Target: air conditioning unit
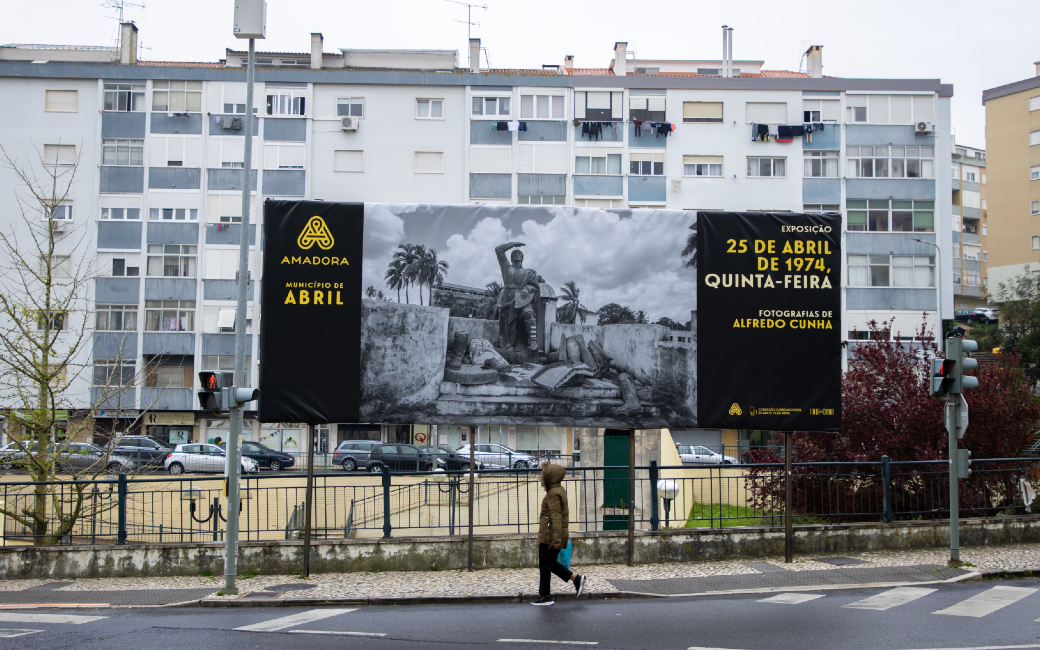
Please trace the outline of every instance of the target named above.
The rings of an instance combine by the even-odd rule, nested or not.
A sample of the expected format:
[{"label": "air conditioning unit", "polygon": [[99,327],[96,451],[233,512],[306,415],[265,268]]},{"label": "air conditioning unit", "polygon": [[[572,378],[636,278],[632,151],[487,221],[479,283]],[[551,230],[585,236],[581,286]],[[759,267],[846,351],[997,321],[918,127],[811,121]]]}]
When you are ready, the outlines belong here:
[{"label": "air conditioning unit", "polygon": [[935,126],[929,122],[922,121],[916,123],[915,128],[915,133],[935,133]]},{"label": "air conditioning unit", "polygon": [[50,225],[52,232],[57,233],[64,233],[66,228],[65,224],[65,220],[55,220],[50,220]]},{"label": "air conditioning unit", "polygon": [[354,116],[350,116],[346,117],[341,117],[341,130],[346,131],[353,132],[358,130],[358,117]]}]

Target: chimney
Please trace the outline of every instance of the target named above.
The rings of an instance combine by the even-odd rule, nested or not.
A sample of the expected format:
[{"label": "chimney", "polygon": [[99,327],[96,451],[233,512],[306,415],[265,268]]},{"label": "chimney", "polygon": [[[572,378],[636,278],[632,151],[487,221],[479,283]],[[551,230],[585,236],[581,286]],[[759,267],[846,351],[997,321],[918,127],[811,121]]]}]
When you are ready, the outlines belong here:
[{"label": "chimney", "polygon": [[575,59],[574,55],[566,55],[564,61],[564,68],[573,68]]},{"label": "chimney", "polygon": [[733,58],[733,33],[734,29],[731,27],[727,27],[727,77],[734,77]]},{"label": "chimney", "polygon": [[137,65],[137,59],[138,27],[132,22],[125,22],[121,24],[121,32],[119,56],[119,63],[122,65]]},{"label": "chimney", "polygon": [[1036,76],[1040,77],[1040,61],[1038,61],[1034,63],[1034,64],[1036,68]]},{"label": "chimney", "polygon": [[822,78],[822,46],[816,45],[812,45],[805,53],[807,60],[807,71],[811,78]]},{"label": "chimney", "polygon": [[722,29],[722,60],[721,77],[729,77],[728,62],[728,41],[729,39],[728,26],[723,24]]},{"label": "chimney", "polygon": [[480,73],[480,63],[479,59],[480,55],[480,46],[481,40],[478,38],[471,38],[469,41],[469,68],[471,73]]},{"label": "chimney", "polygon": [[311,69],[321,69],[323,61],[323,35],[320,33],[311,33],[311,56],[310,65]]},{"label": "chimney", "polygon": [[614,74],[617,75],[623,76],[627,75],[627,42],[616,42],[614,48],[615,52],[614,63]]}]

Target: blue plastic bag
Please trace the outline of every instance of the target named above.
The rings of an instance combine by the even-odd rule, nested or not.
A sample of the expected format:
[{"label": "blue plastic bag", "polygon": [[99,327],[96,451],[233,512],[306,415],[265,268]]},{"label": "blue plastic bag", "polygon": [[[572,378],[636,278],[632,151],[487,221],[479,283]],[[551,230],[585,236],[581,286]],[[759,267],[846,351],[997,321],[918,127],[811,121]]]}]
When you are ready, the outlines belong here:
[{"label": "blue plastic bag", "polygon": [[558,562],[565,567],[569,568],[570,563],[571,559],[571,553],[572,549],[570,540],[567,544],[563,549],[561,549],[557,557]]}]

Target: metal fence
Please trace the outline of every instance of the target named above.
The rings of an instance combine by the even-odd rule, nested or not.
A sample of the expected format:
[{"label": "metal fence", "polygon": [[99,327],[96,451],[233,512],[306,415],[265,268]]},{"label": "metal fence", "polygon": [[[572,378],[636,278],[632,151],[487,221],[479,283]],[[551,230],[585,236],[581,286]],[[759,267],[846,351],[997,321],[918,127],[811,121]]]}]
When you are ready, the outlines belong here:
[{"label": "metal fence", "polygon": [[[480,471],[471,478],[466,472],[410,472],[370,474],[335,471],[314,475],[312,531],[317,538],[381,537],[413,537],[467,534],[471,508],[474,534],[537,532],[542,490],[539,469]],[[103,544],[222,541],[226,517],[223,478],[190,476],[129,478],[121,477],[89,481],[18,482],[2,483],[3,544]],[[783,465],[665,466],[638,466],[631,478],[627,467],[566,467],[564,485],[568,492],[571,531],[627,530],[630,513],[637,529],[783,525]],[[886,458],[874,463],[795,463],[793,469],[793,524],[949,518],[947,461],[891,462]],[[306,475],[281,473],[243,476],[240,540],[295,540],[303,535]],[[1040,462],[1033,459],[973,460],[971,477],[960,481],[960,513],[970,517],[1000,517],[1035,513],[1040,504],[1027,505],[1022,498],[1024,483],[1040,492]]]}]

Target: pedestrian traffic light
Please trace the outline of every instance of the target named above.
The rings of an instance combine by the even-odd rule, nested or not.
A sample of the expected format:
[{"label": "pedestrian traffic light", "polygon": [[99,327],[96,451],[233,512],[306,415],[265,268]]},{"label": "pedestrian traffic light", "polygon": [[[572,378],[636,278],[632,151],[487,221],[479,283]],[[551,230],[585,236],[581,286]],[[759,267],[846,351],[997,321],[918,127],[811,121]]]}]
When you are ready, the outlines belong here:
[{"label": "pedestrian traffic light", "polygon": [[964,449],[957,449],[956,451],[957,475],[959,479],[966,479],[970,477],[971,473],[971,451]]},{"label": "pedestrian traffic light", "polygon": [[198,373],[201,387],[198,393],[200,406],[203,411],[219,411],[223,410],[223,405],[221,379],[221,373],[206,371]]},{"label": "pedestrian traffic light", "polygon": [[933,358],[931,362],[930,395],[935,396],[944,397],[950,392],[950,388],[953,382],[953,374],[956,364],[955,360],[939,358]]},{"label": "pedestrian traffic light", "polygon": [[931,359],[930,396],[944,397],[950,394],[960,394],[964,388],[974,388],[978,386],[978,379],[973,376],[964,376],[964,371],[977,369],[979,361],[963,355],[977,350],[979,345],[975,341],[957,338],[948,338],[946,342],[946,352],[945,359]]}]

